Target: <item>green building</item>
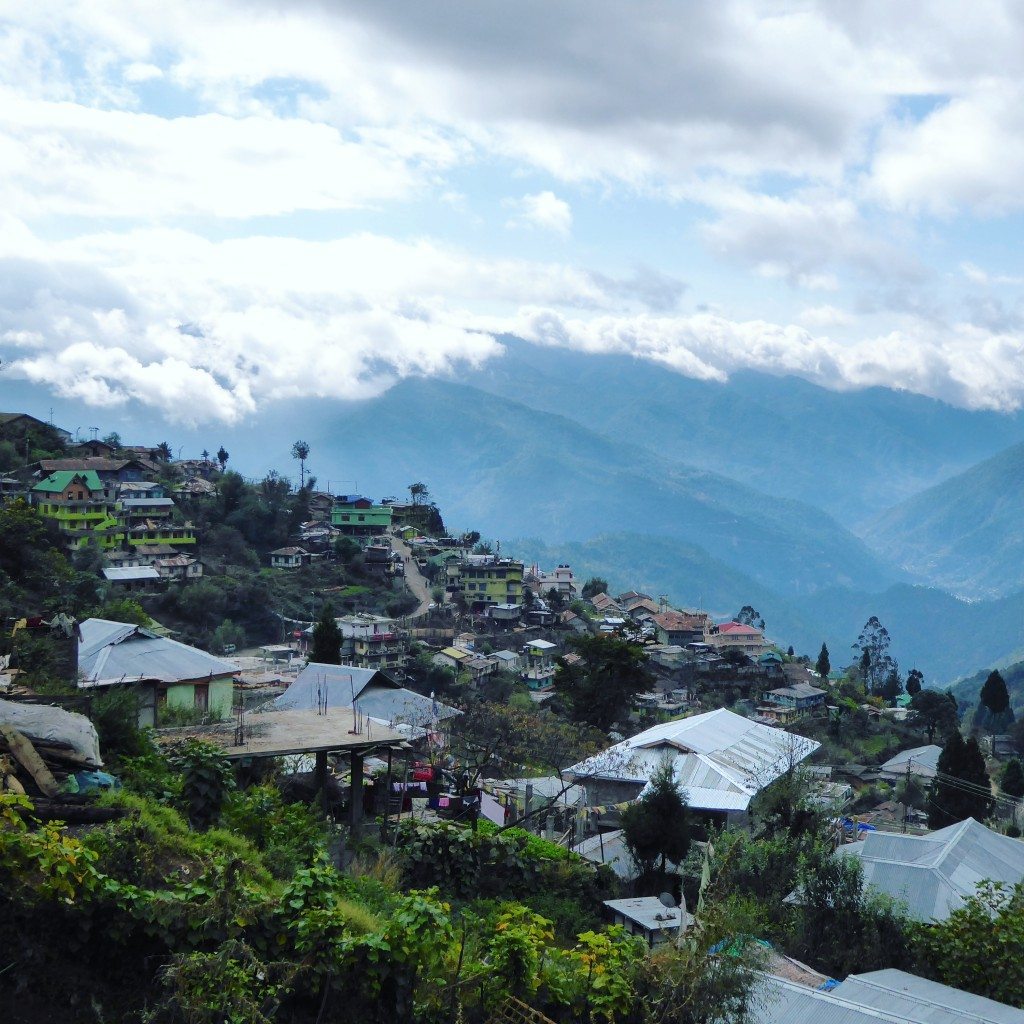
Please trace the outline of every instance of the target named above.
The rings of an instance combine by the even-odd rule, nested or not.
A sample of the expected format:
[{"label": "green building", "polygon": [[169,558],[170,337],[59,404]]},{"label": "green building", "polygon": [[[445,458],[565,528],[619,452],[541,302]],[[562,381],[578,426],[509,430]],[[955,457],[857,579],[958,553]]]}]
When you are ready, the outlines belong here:
[{"label": "green building", "polygon": [[508,559],[488,558],[480,561],[467,560],[461,564],[460,583],[465,602],[471,611],[485,611],[488,607],[498,605],[521,605],[523,601],[523,582],[524,566],[522,562]]},{"label": "green building", "polygon": [[63,540],[72,547],[79,547],[90,539],[98,541],[104,549],[117,547],[125,538],[124,526],[118,517],[118,505],[94,470],[75,471],[67,470],[52,473],[32,488],[32,499],[41,516],[56,526]]},{"label": "green building", "polygon": [[382,505],[374,505],[370,499],[359,495],[336,496],[331,513],[331,523],[342,535],[357,538],[385,535],[391,529],[393,514],[392,506]]}]

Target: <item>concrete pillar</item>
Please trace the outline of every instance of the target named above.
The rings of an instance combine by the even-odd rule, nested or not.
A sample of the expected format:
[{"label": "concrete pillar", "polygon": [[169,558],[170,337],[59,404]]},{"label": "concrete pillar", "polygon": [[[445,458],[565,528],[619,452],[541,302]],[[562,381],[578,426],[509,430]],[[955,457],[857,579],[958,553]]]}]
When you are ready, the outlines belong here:
[{"label": "concrete pillar", "polygon": [[353,835],[356,835],[361,825],[363,813],[363,771],[364,759],[363,755],[352,752],[350,756],[350,777],[351,781],[350,798],[350,825]]}]

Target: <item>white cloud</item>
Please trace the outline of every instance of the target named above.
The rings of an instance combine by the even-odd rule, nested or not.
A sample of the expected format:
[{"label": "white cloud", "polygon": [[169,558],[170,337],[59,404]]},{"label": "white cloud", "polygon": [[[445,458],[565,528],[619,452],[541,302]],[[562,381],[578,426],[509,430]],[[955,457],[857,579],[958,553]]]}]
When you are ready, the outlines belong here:
[{"label": "white cloud", "polygon": [[852,323],[853,317],[847,312],[834,306],[827,304],[806,308],[800,312],[797,318],[800,323],[809,328],[826,329],[832,327],[845,327]]},{"label": "white cloud", "polygon": [[513,208],[518,212],[506,223],[508,227],[530,227],[550,231],[565,236],[570,233],[572,225],[572,213],[570,205],[550,191],[546,190],[536,194],[528,194],[517,200],[506,200],[505,205]]},{"label": "white cloud", "polygon": [[128,64],[125,68],[123,74],[126,81],[134,83],[140,83],[164,77],[162,69],[155,65],[150,63],[136,61]]}]

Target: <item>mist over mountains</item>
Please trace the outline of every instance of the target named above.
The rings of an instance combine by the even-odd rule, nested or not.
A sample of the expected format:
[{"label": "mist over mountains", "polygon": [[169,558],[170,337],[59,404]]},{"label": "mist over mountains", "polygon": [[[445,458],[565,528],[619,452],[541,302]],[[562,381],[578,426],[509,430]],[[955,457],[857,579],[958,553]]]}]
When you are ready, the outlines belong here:
[{"label": "mist over mountains", "polygon": [[1021,416],[960,409],[914,394],[877,388],[836,393],[796,378],[740,371],[724,383],[694,380],[642,360],[547,348],[503,337],[506,354],[454,379],[407,378],[377,398],[361,401],[268,401],[257,418],[238,427],[181,430],[136,407],[104,417],[109,428],[155,441],[167,436],[190,451],[227,445],[233,466],[249,476],[290,468],[289,445],[300,436],[312,446],[311,465],[322,486],[383,496],[415,480],[425,480],[452,528],[476,528],[530,562],[570,561],[581,575],[600,574],[622,589],[634,587],[724,616],[751,602],[766,618],[771,636],[811,653],[825,640],[841,664],[866,617],[877,614],[892,632],[894,653],[905,669],[917,665],[937,685],[1014,658],[1024,647],[1024,490],[1024,421]]}]

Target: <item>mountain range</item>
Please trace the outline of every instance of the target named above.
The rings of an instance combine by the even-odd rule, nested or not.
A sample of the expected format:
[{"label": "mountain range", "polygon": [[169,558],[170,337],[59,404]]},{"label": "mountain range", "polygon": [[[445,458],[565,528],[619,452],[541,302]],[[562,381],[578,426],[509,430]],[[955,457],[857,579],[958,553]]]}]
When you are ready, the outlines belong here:
[{"label": "mountain range", "polygon": [[1024,654],[1024,501],[1024,419],[1017,414],[964,410],[918,395],[879,388],[835,392],[798,379],[743,371],[724,382],[695,380],[630,356],[582,354],[502,337],[506,354],[450,379],[407,378],[376,398],[345,402],[322,399],[263,402],[259,415],[233,428],[187,430],[166,426],[140,407],[121,408],[109,428],[144,439],[169,437],[189,450],[229,448],[232,465],[251,476],[292,465],[288,449],[297,437],[311,444],[311,468],[332,491],[358,490],[379,497],[423,479],[453,528],[475,528],[530,562],[570,561],[580,575],[606,575],[613,588],[635,588],[726,617],[749,602],[765,616],[771,636],[813,655],[825,640],[837,666],[852,658],[850,646],[867,617],[877,614],[893,635],[893,652],[905,668],[917,665],[931,682],[941,685]]}]

